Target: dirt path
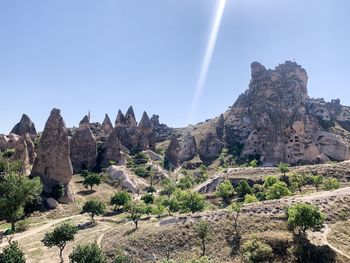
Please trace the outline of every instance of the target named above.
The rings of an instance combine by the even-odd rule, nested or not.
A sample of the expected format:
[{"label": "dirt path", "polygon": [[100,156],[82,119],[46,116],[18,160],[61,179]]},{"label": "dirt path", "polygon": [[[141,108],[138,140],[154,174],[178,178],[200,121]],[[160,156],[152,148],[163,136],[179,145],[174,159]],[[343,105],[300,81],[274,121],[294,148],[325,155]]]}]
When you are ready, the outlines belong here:
[{"label": "dirt path", "polygon": [[329,234],[331,230],[331,229],[332,228],[327,225],[325,225],[325,230],[323,236],[323,240],[322,240],[325,245],[327,245],[333,250],[337,253],[341,255],[350,260],[350,255],[347,254],[335,247],[331,244],[328,242],[327,237]]}]

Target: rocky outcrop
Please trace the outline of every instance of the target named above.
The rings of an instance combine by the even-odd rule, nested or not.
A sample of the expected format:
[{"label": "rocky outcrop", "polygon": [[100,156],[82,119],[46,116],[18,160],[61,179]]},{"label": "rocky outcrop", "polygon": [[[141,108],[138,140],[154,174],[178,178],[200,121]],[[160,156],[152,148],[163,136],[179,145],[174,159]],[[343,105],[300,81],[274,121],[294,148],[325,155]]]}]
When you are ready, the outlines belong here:
[{"label": "rocky outcrop", "polygon": [[133,108],[134,107],[130,106],[125,115],[125,119],[126,125],[128,128],[133,127],[131,128],[135,128],[137,127],[137,123]]},{"label": "rocky outcrop", "polygon": [[124,115],[121,110],[119,110],[115,121],[115,127],[121,127],[126,126],[126,120]]},{"label": "rocky outcrop", "polygon": [[113,126],[109,117],[107,113],[106,112],[104,120],[102,124],[102,127],[101,128],[104,134],[108,135],[112,132],[113,128]]},{"label": "rocky outcrop", "polygon": [[40,177],[44,187],[44,192],[47,194],[51,194],[53,188],[62,183],[66,189],[65,196],[60,201],[64,203],[72,202],[73,198],[71,194],[68,186],[73,174],[72,166],[70,158],[70,151],[68,135],[64,121],[58,109],[53,109],[45,125],[41,138],[37,157],[35,160],[32,171],[32,176],[38,176]]},{"label": "rocky outcrop", "polygon": [[30,135],[27,132],[24,136],[20,136],[18,141],[16,143],[15,148],[14,146],[15,152],[13,158],[14,160],[21,161],[22,163],[22,172],[27,175],[29,175],[31,171],[31,167],[33,164],[36,157],[35,148],[34,144],[31,139]]},{"label": "rocky outcrop", "polygon": [[34,124],[29,117],[25,114],[23,114],[21,119],[19,123],[17,123],[11,131],[10,133],[11,133],[23,136],[27,133],[31,135],[37,135],[37,132]]},{"label": "rocky outcrop", "polygon": [[179,155],[181,148],[181,147],[177,138],[176,135],[172,135],[171,139],[165,154],[165,159],[170,162],[171,165],[175,167],[178,167],[179,165]]},{"label": "rocky outcrop", "polygon": [[89,116],[85,115],[81,121],[79,122],[79,126],[85,125],[89,125],[90,124],[90,120]]},{"label": "rocky outcrop", "polygon": [[209,163],[218,158],[220,154],[223,147],[221,141],[215,136],[210,132],[204,137],[204,139],[200,141],[199,146],[198,152],[201,159],[204,163]]},{"label": "rocky outcrop", "polygon": [[153,115],[150,120],[153,128],[153,132],[155,133],[156,141],[157,142],[162,142],[166,140],[171,138],[171,135],[173,131],[173,128],[169,128],[166,124],[161,124],[159,120],[159,116],[157,115]]},{"label": "rocky outcrop", "polygon": [[0,151],[5,151],[6,149],[10,149],[15,147],[17,142],[20,138],[21,137],[15,134],[11,133],[8,135],[0,135]]},{"label": "rocky outcrop", "polygon": [[154,132],[153,133],[153,128],[150,120],[146,112],[144,112],[138,127],[139,129],[139,130],[146,139],[147,141],[147,148],[153,151],[155,151],[156,147],[156,136]]},{"label": "rocky outcrop", "polygon": [[111,161],[116,163],[118,164],[122,158],[122,153],[121,151],[122,147],[118,134],[118,128],[114,128],[112,132],[108,137],[106,141],[103,146],[102,150],[98,159],[99,159],[99,166],[102,167],[107,167],[109,166]]},{"label": "rocky outcrop", "polygon": [[95,136],[87,125],[83,125],[79,127],[79,128],[73,136],[71,140],[70,147],[70,155],[73,168],[73,171],[77,173],[83,170],[91,170],[95,167],[96,163],[97,155],[97,144]]},{"label": "rocky outcrop", "polygon": [[195,138],[190,133],[186,133],[183,138],[181,144],[180,142],[180,147],[181,149],[179,153],[179,159],[180,163],[191,160],[196,156],[197,152],[197,148]]}]

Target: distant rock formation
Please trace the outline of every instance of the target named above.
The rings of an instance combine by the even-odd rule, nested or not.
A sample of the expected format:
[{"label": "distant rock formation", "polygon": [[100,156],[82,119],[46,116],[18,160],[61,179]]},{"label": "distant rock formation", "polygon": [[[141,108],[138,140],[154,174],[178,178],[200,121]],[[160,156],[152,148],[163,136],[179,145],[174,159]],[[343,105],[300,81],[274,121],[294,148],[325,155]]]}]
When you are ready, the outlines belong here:
[{"label": "distant rock formation", "polygon": [[180,143],[181,147],[180,146],[181,149],[179,153],[179,159],[180,163],[191,160],[196,156],[197,152],[197,148],[195,138],[190,133],[186,133],[183,138],[182,142]]},{"label": "distant rock formation", "polygon": [[71,194],[68,186],[73,174],[72,166],[70,158],[70,152],[68,135],[64,121],[58,109],[53,109],[45,125],[45,127],[41,137],[37,158],[35,160],[32,171],[32,176],[39,176],[43,184],[45,193],[50,194],[55,187],[61,183],[65,186],[66,192],[65,196],[59,201],[65,203],[73,202],[74,198]]},{"label": "distant rock formation", "polygon": [[23,114],[21,119],[19,123],[17,123],[11,131],[10,133],[13,133],[18,135],[23,136],[27,133],[28,133],[31,135],[37,135],[37,132],[34,124],[29,117],[25,114]]},{"label": "distant rock formation", "polygon": [[173,131],[173,128],[169,128],[166,124],[161,124],[159,120],[159,116],[157,115],[153,115],[150,120],[156,137],[156,142],[161,142],[171,138],[171,135]]},{"label": "distant rock formation", "polygon": [[133,108],[134,107],[130,106],[125,115],[125,117],[126,125],[129,129],[130,127],[135,128],[137,127],[137,123]]},{"label": "distant rock formation", "polygon": [[251,63],[251,79],[248,90],[240,96],[230,109],[219,117],[197,125],[192,128],[195,133],[199,153],[202,160],[209,161],[218,157],[222,147],[227,147],[231,153],[237,156],[242,162],[252,159],[257,159],[265,165],[275,165],[282,161],[291,164],[301,164],[316,163],[327,159],[339,161],[350,159],[349,147],[350,143],[350,108],[340,105],[339,99],[326,102],[322,99],[313,99],[308,97],[307,84],[308,77],[306,71],[295,62],[287,61],[272,70],[268,70],[258,62]]},{"label": "distant rock formation", "polygon": [[112,132],[113,128],[113,126],[109,117],[107,113],[105,115],[104,121],[102,122],[102,126],[101,128],[103,132],[107,135],[108,135]]},{"label": "distant rock formation", "polygon": [[85,125],[89,125],[90,123],[90,119],[88,115],[85,115],[81,121],[79,122],[79,126]]},{"label": "distant rock formation", "polygon": [[102,151],[100,154],[99,159],[99,166],[102,167],[107,167],[109,166],[111,161],[116,163],[117,164],[119,163],[122,158],[121,148],[122,150],[122,148],[120,140],[118,136],[117,129],[118,128],[114,128],[112,132],[108,137],[106,141],[103,146]]},{"label": "distant rock formation", "polygon": [[126,126],[126,120],[124,115],[121,110],[119,110],[115,121],[115,127]]},{"label": "distant rock formation", "polygon": [[70,143],[70,156],[74,172],[79,172],[83,170],[91,170],[95,167],[96,163],[97,155],[97,144],[95,136],[87,125],[83,125],[79,127],[79,128],[73,136]]}]

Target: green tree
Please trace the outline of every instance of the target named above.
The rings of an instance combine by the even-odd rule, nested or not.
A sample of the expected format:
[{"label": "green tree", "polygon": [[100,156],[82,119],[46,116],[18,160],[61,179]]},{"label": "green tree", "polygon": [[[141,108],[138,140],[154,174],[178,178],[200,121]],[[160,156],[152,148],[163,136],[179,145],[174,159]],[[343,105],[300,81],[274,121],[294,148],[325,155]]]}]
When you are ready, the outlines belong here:
[{"label": "green tree", "polygon": [[265,180],[264,181],[264,187],[267,188],[268,188],[275,184],[275,183],[279,182],[279,179],[275,176],[267,176]]},{"label": "green tree", "polygon": [[3,219],[11,223],[11,227],[12,231],[15,231],[15,224],[24,214],[24,207],[34,202],[39,197],[42,192],[42,186],[41,182],[39,178],[29,179],[29,177],[12,173],[5,176],[0,182],[0,219]]},{"label": "green tree", "polygon": [[258,198],[254,195],[252,194],[249,194],[245,195],[244,199],[244,203],[246,203],[246,204],[259,202]]},{"label": "green tree", "polygon": [[299,229],[299,232],[303,233],[304,235],[307,230],[319,231],[323,226],[325,220],[325,216],[321,213],[317,207],[311,204],[303,203],[298,203],[291,206],[287,209],[287,218],[288,226],[294,231],[295,229]]},{"label": "green tree", "polygon": [[91,173],[85,177],[83,183],[83,184],[87,189],[89,186],[92,191],[93,187],[93,186],[97,185],[97,186],[101,184],[102,180],[101,176],[97,174],[93,173]]},{"label": "green tree", "polygon": [[216,192],[216,196],[220,197],[222,198],[225,205],[227,205],[229,202],[230,196],[231,198],[234,194],[234,188],[229,180],[226,180],[220,184],[217,188]]},{"label": "green tree", "polygon": [[244,262],[251,263],[272,262],[273,260],[274,254],[273,256],[273,251],[270,245],[266,244],[261,241],[259,241],[256,237],[251,240],[246,241],[242,246],[242,249]]},{"label": "green tree", "polygon": [[170,196],[171,195],[176,191],[176,185],[173,180],[166,178],[168,179],[165,179],[162,183],[163,188],[160,193],[162,195]]},{"label": "green tree", "polygon": [[340,185],[339,181],[335,178],[331,178],[329,179],[325,179],[324,182],[323,186],[324,190],[330,190],[337,189],[341,186]]},{"label": "green tree", "polygon": [[234,228],[237,235],[238,233],[238,220],[241,212],[242,204],[243,203],[237,202],[235,203],[233,203],[230,208],[230,211],[233,212],[234,226]]},{"label": "green tree", "polygon": [[251,188],[246,180],[243,180],[239,182],[237,188],[236,186],[236,191],[239,197],[244,198],[244,196],[248,194],[252,194],[252,188]]},{"label": "green tree", "polygon": [[128,192],[124,191],[118,191],[111,197],[110,202],[111,205],[114,205],[115,208],[113,209],[118,210],[122,207],[123,207],[129,203],[132,199],[131,195]]},{"label": "green tree", "polygon": [[283,163],[281,162],[278,166],[279,171],[285,176],[288,171],[289,173],[289,165],[285,163]]},{"label": "green tree", "polygon": [[301,194],[302,192],[302,188],[305,184],[306,182],[306,178],[305,176],[301,174],[293,173],[294,174],[290,175],[290,181],[293,188],[297,188],[298,189]]},{"label": "green tree", "polygon": [[249,166],[254,168],[258,166],[258,161],[255,159],[254,159],[249,162]]},{"label": "green tree", "polygon": [[59,248],[60,263],[64,262],[63,255],[63,251],[69,241],[74,241],[74,237],[78,230],[76,226],[73,226],[67,223],[63,223],[63,224],[57,227],[51,232],[46,233],[42,241],[41,241],[45,246],[50,248],[55,246]]},{"label": "green tree", "polygon": [[129,218],[133,221],[135,225],[135,229],[139,228],[138,227],[139,220],[140,220],[143,214],[145,214],[146,210],[146,205],[142,202],[136,201],[135,201],[128,203],[126,209],[130,215],[129,214]]},{"label": "green tree", "polygon": [[176,197],[175,196],[171,196],[169,197],[161,197],[159,198],[159,202],[165,207],[168,212],[169,216],[173,213],[179,211],[180,209],[180,203]]},{"label": "green tree", "polygon": [[226,160],[228,156],[228,150],[227,148],[223,148],[219,156],[219,163],[221,164],[218,164],[222,167],[226,168],[227,166],[227,162]]},{"label": "green tree", "polygon": [[11,242],[7,247],[6,246],[1,254],[0,252],[0,263],[24,263],[26,262],[24,253],[21,249],[18,244],[18,242],[14,241],[16,242]]},{"label": "green tree", "polygon": [[315,175],[311,177],[312,183],[315,187],[318,192],[319,190],[319,188],[322,184],[324,179],[323,176],[317,175]]},{"label": "green tree", "polygon": [[165,206],[161,203],[159,202],[155,202],[155,203],[152,207],[152,214],[156,215],[159,220],[162,215],[163,215],[166,210]]},{"label": "green tree", "polygon": [[146,205],[151,204],[153,204],[154,200],[154,195],[151,193],[148,193],[144,194],[141,198],[141,199]]},{"label": "green tree", "polygon": [[266,193],[266,197],[268,200],[279,199],[285,196],[287,196],[291,195],[291,193],[287,186],[284,182],[281,182],[279,181],[267,189]]},{"label": "green tree", "polygon": [[189,212],[189,211],[193,213],[201,211],[204,209],[205,203],[203,195],[197,192],[196,192],[188,190],[186,191],[182,191],[178,193],[178,199],[180,202],[181,210],[184,212]]},{"label": "green tree", "polygon": [[206,243],[209,238],[210,232],[210,226],[208,222],[209,221],[201,221],[197,222],[194,228],[196,234],[200,241],[200,246],[202,251],[201,256],[204,257],[206,253]]},{"label": "green tree", "polygon": [[73,263],[106,263],[106,259],[100,247],[95,243],[92,243],[84,245],[79,245],[75,247],[71,254],[69,256],[70,262]]},{"label": "green tree", "polygon": [[106,209],[106,207],[104,203],[98,200],[91,200],[86,202],[85,202],[82,209],[82,213],[87,213],[90,215],[92,222],[95,222],[94,217],[94,216],[104,214]]}]

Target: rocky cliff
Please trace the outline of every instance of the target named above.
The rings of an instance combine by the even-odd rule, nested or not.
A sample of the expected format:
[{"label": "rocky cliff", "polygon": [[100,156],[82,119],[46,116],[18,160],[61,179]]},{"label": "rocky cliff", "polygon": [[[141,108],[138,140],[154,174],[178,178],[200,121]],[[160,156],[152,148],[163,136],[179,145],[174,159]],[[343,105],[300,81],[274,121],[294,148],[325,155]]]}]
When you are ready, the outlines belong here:
[{"label": "rocky cliff", "polygon": [[221,147],[227,147],[231,153],[237,156],[242,162],[254,158],[260,160],[263,165],[274,165],[280,162],[295,164],[317,163],[327,160],[343,161],[349,159],[350,133],[350,108],[341,105],[339,99],[326,102],[322,99],[313,99],[308,96],[307,85],[308,76],[305,70],[295,62],[287,61],[277,66],[274,70],[268,69],[256,61],[251,64],[251,80],[248,89],[237,100],[230,109],[219,117],[197,125],[190,129],[199,143],[198,148],[200,152],[201,159],[205,161],[212,160],[218,157]]}]

